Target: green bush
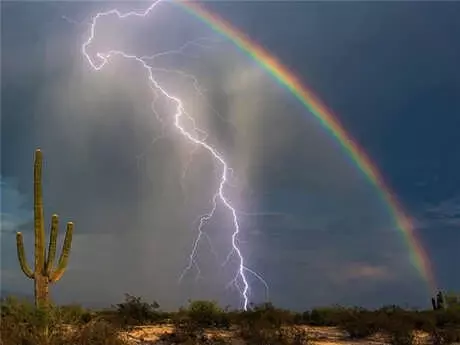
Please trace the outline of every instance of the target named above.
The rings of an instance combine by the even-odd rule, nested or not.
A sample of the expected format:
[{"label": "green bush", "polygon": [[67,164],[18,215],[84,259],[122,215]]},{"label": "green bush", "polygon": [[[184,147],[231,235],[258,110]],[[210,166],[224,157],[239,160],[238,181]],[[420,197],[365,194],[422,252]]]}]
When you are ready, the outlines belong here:
[{"label": "green bush", "polygon": [[460,328],[458,327],[450,326],[452,327],[444,328],[437,328],[430,332],[430,336],[431,344],[434,345],[449,345],[454,343],[455,342],[460,342]]},{"label": "green bush", "polygon": [[239,328],[239,336],[248,344],[292,345],[304,345],[309,343],[309,339],[304,329],[294,326],[294,321],[299,317],[295,314],[286,310],[275,308],[270,302],[258,305],[252,305],[250,310],[239,313],[237,321]]},{"label": "green bush", "polygon": [[56,310],[57,315],[63,323],[70,324],[85,324],[91,321],[95,316],[95,314],[89,310],[86,309],[79,305],[73,304],[74,305],[69,305],[57,307]]},{"label": "green bush", "polygon": [[388,312],[387,312],[382,315],[381,311],[381,317],[378,324],[380,330],[384,331],[389,337],[389,343],[392,345],[410,345],[414,344],[415,338],[414,334],[415,326],[417,322],[417,313],[410,311],[406,311],[400,308],[398,308]]},{"label": "green bush", "polygon": [[204,326],[207,323],[202,323],[192,320],[186,309],[182,309],[172,317],[173,324],[174,328],[172,333],[167,334],[163,334],[160,338],[162,344],[172,344],[195,345],[224,345],[231,344],[231,340],[221,337],[206,335]]},{"label": "green bush", "polygon": [[422,331],[429,332],[435,328],[436,321],[432,310],[428,311],[418,311],[414,312],[413,319],[413,321],[414,329]]},{"label": "green bush", "polygon": [[365,310],[357,308],[352,309],[344,309],[341,314],[339,318],[338,324],[339,328],[347,334],[349,338],[354,339],[361,339],[366,338],[378,332],[379,330],[378,320],[375,313]]},{"label": "green bush", "polygon": [[0,301],[0,306],[2,319],[5,317],[10,317],[15,319],[19,323],[26,322],[30,322],[37,316],[39,316],[36,309],[34,305],[28,301],[15,298],[16,297],[9,297],[5,298]]},{"label": "green bush", "polygon": [[222,308],[220,308],[216,302],[212,301],[198,300],[190,301],[188,308],[185,311],[191,322],[195,323],[197,326],[205,328],[213,327],[220,328],[229,328],[229,319]]},{"label": "green bush", "polygon": [[122,326],[136,326],[141,325],[150,324],[159,320],[162,318],[162,314],[159,310],[159,305],[156,301],[150,304],[143,301],[142,302],[142,298],[133,296],[125,293],[125,299],[123,303],[118,304],[115,306],[116,310],[115,317],[119,321]]},{"label": "green bush", "polygon": [[[84,325],[76,324],[72,325],[64,323],[59,318],[55,316],[56,309],[51,309],[47,311],[35,309],[27,304],[21,306],[16,304],[12,305],[7,303],[4,310],[2,304],[2,318],[0,324],[0,344],[3,345],[108,345],[129,345],[118,337],[118,330],[107,322],[100,321],[88,323]],[[46,324],[49,330],[45,334],[43,330]]]},{"label": "green bush", "polygon": [[267,328],[275,328],[277,329],[284,325],[294,325],[294,314],[286,310],[276,308],[270,303],[266,303],[262,304],[256,305],[251,305],[251,308],[247,311],[241,312],[238,318],[238,324],[250,324],[257,323],[260,327]]},{"label": "green bush", "polygon": [[245,324],[241,326],[238,334],[241,339],[245,341],[246,344],[261,345],[269,344],[272,345],[306,345],[310,344],[310,340],[305,330],[296,326],[282,327],[278,328],[270,327],[266,327],[266,324],[257,322],[249,324]]},{"label": "green bush", "polygon": [[343,312],[343,308],[338,306],[333,307],[329,307],[315,308],[309,312],[304,312],[304,318],[308,318],[307,323],[313,326],[337,326],[339,322],[341,316]]},{"label": "green bush", "polygon": [[318,308],[302,313],[296,313],[278,308],[269,303],[253,305],[246,311],[235,310],[231,311],[221,309],[216,302],[199,300],[190,302],[188,306],[173,313],[160,312],[158,303],[147,303],[136,297],[127,294],[124,301],[111,309],[96,311],[89,310],[78,305],[56,306],[51,305],[46,309],[37,309],[30,302],[13,298],[7,298],[0,301],[1,315],[0,332],[1,340],[0,345],[103,345],[120,345],[125,343],[118,337],[119,331],[123,327],[165,322],[174,324],[174,333],[163,337],[164,344],[184,344],[197,345],[226,344],[228,340],[206,336],[206,328],[232,328],[247,344],[294,345],[308,344],[308,338],[303,328],[294,325],[337,326],[353,339],[364,339],[378,332],[384,332],[388,337],[389,343],[395,345],[411,345],[414,339],[413,330],[422,330],[428,332],[433,345],[445,345],[460,341],[460,309],[453,307],[437,310],[427,310],[423,311],[405,310],[396,306],[386,306],[376,310],[368,310],[360,308],[346,308],[338,306],[326,308]]},{"label": "green bush", "polygon": [[119,333],[118,329],[109,323],[102,321],[95,321],[82,326],[78,327],[65,338],[62,339],[67,341],[61,345],[67,344],[78,345],[128,345],[127,341],[123,340],[119,337]]},{"label": "green bush", "polygon": [[452,309],[447,309],[445,310],[438,310],[434,312],[436,327],[441,328],[445,327],[460,326],[460,310]]},{"label": "green bush", "polygon": [[389,343],[392,345],[413,345],[415,340],[415,337],[412,331],[408,330],[400,330],[394,332],[390,334],[390,339]]},{"label": "green bush", "polygon": [[[0,333],[1,345],[118,345],[127,345],[127,343],[118,337],[118,328],[106,321],[92,321],[95,315],[91,312],[77,305],[59,306],[50,305],[47,309],[37,309],[31,302],[10,297],[1,300],[0,304],[1,312]],[[47,325],[47,332],[43,331]]]}]

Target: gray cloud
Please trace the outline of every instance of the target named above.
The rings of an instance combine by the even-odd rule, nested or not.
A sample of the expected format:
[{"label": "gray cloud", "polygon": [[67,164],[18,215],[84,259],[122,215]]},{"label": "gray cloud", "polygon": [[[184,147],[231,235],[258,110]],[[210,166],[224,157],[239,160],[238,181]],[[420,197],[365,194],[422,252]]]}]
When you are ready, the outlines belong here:
[{"label": "gray cloud", "polygon": [[[211,198],[217,185],[215,164],[204,150],[195,151],[191,165],[189,159],[193,149],[170,125],[164,128],[151,111],[152,95],[145,83],[145,74],[137,65],[117,57],[99,73],[92,71],[78,52],[78,41],[85,30],[63,22],[43,30],[44,23],[37,22],[26,29],[41,32],[43,41],[38,47],[17,44],[4,53],[9,61],[4,90],[10,96],[3,109],[3,130],[12,133],[3,140],[2,174],[18,179],[18,190],[30,200],[21,209],[31,213],[31,177],[33,150],[38,144],[43,150],[45,159],[44,184],[47,220],[56,211],[64,222],[70,220],[76,222],[75,237],[69,270],[53,291],[57,299],[103,304],[119,300],[125,291],[159,300],[164,307],[176,307],[190,298],[215,298],[225,303],[237,303],[237,293],[225,288],[236,268],[233,261],[223,270],[220,266],[230,249],[229,216],[219,208],[216,220],[206,227],[218,256],[217,260],[203,241],[199,258],[203,276],[196,282],[194,270],[178,285],[178,277],[186,265],[196,231],[193,223],[198,215],[209,211]],[[376,192],[325,131],[271,78],[228,43],[217,43],[197,50],[199,58],[178,54],[171,60],[160,60],[155,67],[180,69],[197,76],[205,92],[200,97],[189,78],[179,74],[158,72],[157,77],[165,87],[179,95],[199,126],[209,132],[208,140],[223,153],[234,170],[228,194],[237,208],[246,211],[283,213],[283,217],[247,216],[241,218],[241,244],[249,265],[262,274],[271,286],[271,296],[274,302],[293,308],[333,302],[366,303],[389,287],[401,289],[401,299],[421,297],[404,293],[420,283],[386,207]],[[113,23],[113,33],[103,32],[100,41],[109,46],[107,34],[129,49],[159,49],[162,43],[179,48],[184,42],[176,38],[149,47],[155,36],[151,28],[137,26],[131,33],[128,27]],[[13,233],[2,236],[2,284],[10,288],[27,289],[16,262]],[[188,18],[177,30],[186,30],[191,37],[204,36],[203,28]],[[161,99],[156,105],[157,114],[167,123],[171,105]],[[264,299],[263,285],[254,282],[254,300]],[[175,26],[175,21],[169,20],[156,25],[155,30],[162,32]],[[5,30],[20,30],[22,18],[17,14],[17,23],[10,23]],[[27,252],[31,254],[33,239],[31,232],[25,234]],[[18,217],[17,208],[8,212],[8,217]],[[185,166],[187,170],[186,180],[180,182]],[[27,71],[17,67],[28,64]],[[46,50],[45,57],[36,52]]]},{"label": "gray cloud", "polygon": [[416,231],[421,232],[427,236],[423,244],[427,248],[428,256],[432,266],[438,268],[435,273],[436,278],[439,286],[457,286],[460,282],[455,266],[451,264],[458,250],[458,244],[460,240],[460,235],[458,231],[460,223],[460,199],[457,194],[451,198],[446,199],[435,202],[425,203],[419,212],[415,214],[415,222]]}]

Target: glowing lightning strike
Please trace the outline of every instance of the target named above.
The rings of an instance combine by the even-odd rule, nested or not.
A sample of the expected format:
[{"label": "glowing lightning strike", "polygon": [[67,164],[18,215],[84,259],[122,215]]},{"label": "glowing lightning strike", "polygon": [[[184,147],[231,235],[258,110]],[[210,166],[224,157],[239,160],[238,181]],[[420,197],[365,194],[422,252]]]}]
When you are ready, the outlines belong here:
[{"label": "glowing lightning strike", "polygon": [[[240,263],[235,278],[230,282],[239,288],[243,301],[243,309],[247,310],[249,302],[248,296],[249,292],[249,285],[245,272],[252,274],[264,284],[268,292],[268,287],[265,281],[255,272],[244,266],[244,258],[238,245],[238,235],[240,231],[237,213],[235,209],[225,196],[224,189],[228,181],[228,174],[233,173],[219,152],[205,142],[206,138],[200,140],[198,133],[204,134],[195,125],[194,119],[185,112],[182,101],[178,98],[169,94],[165,89],[160,86],[153,76],[153,68],[147,64],[146,60],[153,57],[139,56],[128,54],[122,51],[112,50],[106,53],[97,52],[95,56],[98,58],[99,62],[94,61],[87,52],[87,49],[91,44],[95,36],[95,32],[97,21],[102,17],[112,15],[116,15],[120,20],[129,17],[145,17],[159,4],[161,0],[157,0],[143,12],[132,12],[122,13],[115,9],[105,12],[97,13],[92,19],[90,25],[90,34],[88,39],[82,46],[82,52],[93,69],[97,71],[101,70],[109,61],[113,57],[117,55],[138,62],[147,72],[150,87],[154,93],[158,92],[176,105],[176,109],[174,125],[181,134],[190,142],[207,150],[222,168],[222,172],[219,186],[213,198],[213,207],[209,213],[200,217],[200,221],[198,229],[199,233],[194,243],[188,266],[182,275],[194,265],[196,265],[195,259],[198,243],[202,236],[208,236],[201,230],[205,223],[211,219],[217,206],[217,200],[218,198],[231,214],[234,228],[231,239],[232,247],[230,255],[236,254]],[[194,126],[193,130],[194,134],[187,131],[183,126],[181,120],[185,115]],[[243,286],[240,288],[239,279]]]}]

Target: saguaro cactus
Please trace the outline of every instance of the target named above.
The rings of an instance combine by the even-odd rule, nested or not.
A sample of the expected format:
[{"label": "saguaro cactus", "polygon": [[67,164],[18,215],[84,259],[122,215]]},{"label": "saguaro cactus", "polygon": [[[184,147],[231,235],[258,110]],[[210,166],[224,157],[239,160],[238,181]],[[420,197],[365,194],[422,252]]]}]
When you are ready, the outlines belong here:
[{"label": "saguaro cactus", "polygon": [[52,217],[48,255],[46,255],[45,244],[44,213],[43,206],[41,177],[42,173],[42,154],[38,148],[35,152],[34,173],[34,223],[35,245],[35,268],[33,272],[27,264],[22,235],[19,231],[16,236],[17,246],[17,253],[21,268],[25,275],[29,278],[34,280],[34,284],[35,306],[42,307],[49,305],[49,284],[56,282],[61,278],[66,269],[70,252],[73,232],[73,222],[67,223],[66,233],[62,250],[57,266],[54,267],[56,252],[58,229],[58,215],[54,214]]},{"label": "saguaro cactus", "polygon": [[431,299],[433,310],[440,310],[445,309],[445,299],[443,294],[442,291],[439,291],[436,296],[436,298],[431,298]]}]

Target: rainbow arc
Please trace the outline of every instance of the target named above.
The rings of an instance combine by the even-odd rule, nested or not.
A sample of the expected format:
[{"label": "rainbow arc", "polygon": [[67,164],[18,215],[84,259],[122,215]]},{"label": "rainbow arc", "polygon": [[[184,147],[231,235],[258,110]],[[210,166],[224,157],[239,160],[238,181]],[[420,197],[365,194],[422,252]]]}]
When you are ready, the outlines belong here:
[{"label": "rainbow arc", "polygon": [[411,261],[427,284],[431,294],[437,290],[437,285],[429,257],[415,231],[413,224],[394,194],[384,180],[376,165],[354,139],[345,129],[333,112],[292,72],[275,57],[255,42],[247,35],[236,28],[218,15],[210,11],[203,6],[195,2],[185,1],[172,2],[177,5],[207,25],[212,29],[230,40],[239,48],[250,56],[276,80],[279,84],[288,89],[321,124],[324,129],[338,142],[345,153],[376,188],[380,196],[388,207],[391,214],[407,245]]}]

